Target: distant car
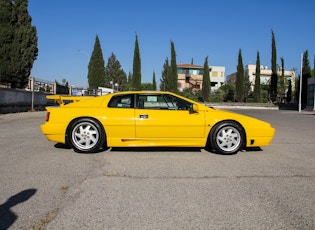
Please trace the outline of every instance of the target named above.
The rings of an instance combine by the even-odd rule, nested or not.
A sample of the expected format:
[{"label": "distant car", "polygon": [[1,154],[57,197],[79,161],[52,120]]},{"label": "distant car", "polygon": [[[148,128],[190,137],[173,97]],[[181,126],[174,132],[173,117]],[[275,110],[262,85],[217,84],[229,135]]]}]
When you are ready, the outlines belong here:
[{"label": "distant car", "polygon": [[275,133],[275,129],[268,123],[251,117],[212,108],[170,92],[150,91],[131,91],[114,93],[96,97],[88,96],[69,96],[51,95],[46,98],[57,100],[60,106],[47,108],[46,122],[41,125],[41,131],[49,141],[66,144],[73,148],[75,152],[88,153],[98,152],[101,148],[120,147],[198,147],[205,148],[220,154],[234,154],[247,147],[257,147],[269,145]]}]

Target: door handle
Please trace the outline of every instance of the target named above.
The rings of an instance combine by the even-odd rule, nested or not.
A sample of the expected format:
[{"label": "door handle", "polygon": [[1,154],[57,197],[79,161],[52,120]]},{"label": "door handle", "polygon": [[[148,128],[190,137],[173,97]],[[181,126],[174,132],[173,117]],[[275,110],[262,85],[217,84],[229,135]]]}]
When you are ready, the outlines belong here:
[{"label": "door handle", "polygon": [[148,117],[148,114],[141,114],[138,116],[142,119],[148,119],[149,115]]}]

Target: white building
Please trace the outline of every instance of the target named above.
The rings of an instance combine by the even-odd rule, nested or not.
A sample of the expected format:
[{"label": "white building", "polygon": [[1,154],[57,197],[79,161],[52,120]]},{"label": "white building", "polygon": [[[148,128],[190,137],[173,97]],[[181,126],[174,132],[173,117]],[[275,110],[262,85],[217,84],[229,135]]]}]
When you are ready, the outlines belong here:
[{"label": "white building", "polygon": [[[203,76],[204,70],[204,66],[202,66],[191,64],[179,64],[177,65],[178,73],[178,88],[181,92],[182,91],[187,88],[190,88],[194,90],[198,90],[202,89]],[[221,66],[209,66],[209,73],[211,84],[211,90],[215,90],[219,88],[220,86],[224,84],[225,74],[225,67]]]},{"label": "white building", "polygon": [[[250,65],[246,65],[244,70],[245,76],[249,76],[249,80],[251,83],[251,91],[253,91],[254,90],[256,74],[256,65],[252,64],[248,64]],[[270,83],[270,79],[273,71],[266,66],[261,65],[260,68],[260,83],[265,85],[269,85]],[[295,71],[291,70],[292,71],[285,70],[284,73],[285,81],[288,82],[288,80],[291,80],[292,88],[294,91],[295,87]],[[226,82],[231,84],[235,84],[236,80],[236,73],[234,73],[227,76],[226,77]],[[282,75],[282,71],[279,67],[278,72],[278,77]]]}]

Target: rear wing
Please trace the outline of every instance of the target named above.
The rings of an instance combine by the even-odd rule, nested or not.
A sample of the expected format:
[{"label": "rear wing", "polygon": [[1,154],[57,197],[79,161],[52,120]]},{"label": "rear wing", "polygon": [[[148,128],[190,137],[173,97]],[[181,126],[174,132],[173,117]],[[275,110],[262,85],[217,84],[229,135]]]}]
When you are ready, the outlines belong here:
[{"label": "rear wing", "polygon": [[70,103],[74,103],[80,101],[90,99],[95,97],[93,96],[70,96],[54,95],[47,95],[46,98],[49,99],[55,100],[60,106],[62,106]]}]

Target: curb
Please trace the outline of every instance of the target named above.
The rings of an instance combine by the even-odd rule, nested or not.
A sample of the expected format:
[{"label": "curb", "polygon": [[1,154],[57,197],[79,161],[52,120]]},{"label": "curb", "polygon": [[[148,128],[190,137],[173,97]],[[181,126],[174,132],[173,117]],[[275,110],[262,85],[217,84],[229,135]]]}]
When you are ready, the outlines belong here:
[{"label": "curb", "polygon": [[279,108],[277,107],[265,107],[249,106],[228,106],[212,105],[207,105],[210,107],[221,109],[248,109],[265,110],[279,110]]}]

